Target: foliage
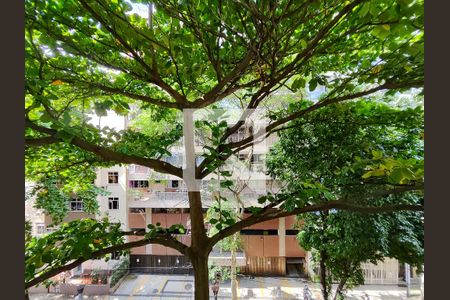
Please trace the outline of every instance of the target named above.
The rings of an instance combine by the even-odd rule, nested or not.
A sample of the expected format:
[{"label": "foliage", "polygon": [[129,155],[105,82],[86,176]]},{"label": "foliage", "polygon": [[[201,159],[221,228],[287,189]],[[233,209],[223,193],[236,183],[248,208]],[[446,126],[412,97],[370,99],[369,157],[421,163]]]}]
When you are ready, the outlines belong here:
[{"label": "foliage", "polygon": [[128,256],[120,261],[120,263],[115,266],[112,271],[110,283],[110,286],[113,287],[117,284],[119,280],[127,274],[128,274],[129,266],[130,266]]},{"label": "foliage", "polygon": [[67,189],[69,185],[60,184],[57,176],[51,175],[52,176],[43,177],[38,181],[35,184],[30,194],[36,197],[35,208],[43,209],[46,214],[52,217],[52,224],[60,224],[69,211],[69,201],[73,198],[81,199],[83,203],[83,211],[87,213],[94,214],[98,212],[98,207],[97,196],[107,195],[110,193],[103,189],[99,188],[92,184],[85,184],[82,188],[68,191]]},{"label": "foliage", "polygon": [[[152,1],[151,20],[147,20],[148,10],[138,12],[138,7],[151,8],[150,1],[61,0],[27,1],[25,7],[26,94],[25,98],[26,176],[32,180],[44,173],[63,173],[68,191],[78,192],[77,183],[88,184],[95,168],[116,164],[137,164],[149,167],[156,171],[182,177],[182,169],[166,161],[173,152],[171,146],[179,141],[182,126],[173,121],[174,112],[190,109],[225,107],[233,102],[245,108],[267,107],[270,120],[264,133],[276,133],[300,122],[316,130],[298,150],[318,151],[313,138],[324,134],[327,125],[336,125],[335,111],[340,112],[337,103],[358,99],[374,102],[373,95],[390,97],[417,87],[420,100],[423,83],[423,0],[286,1]],[[384,136],[396,136],[386,151],[382,149],[369,149],[357,139],[342,139],[347,127],[341,125],[340,130],[345,156],[341,151],[341,143],[322,143],[327,155],[310,155],[307,161],[302,157],[286,166],[286,177],[292,173],[289,165],[300,167],[299,172],[316,168],[323,180],[318,181],[315,173],[307,172],[303,180],[290,180],[289,190],[298,193],[296,197],[269,196],[265,200],[282,201],[281,209],[287,211],[326,199],[368,192],[348,185],[357,182],[371,183],[373,188],[390,174],[392,179],[404,182],[417,181],[420,176],[420,167],[414,179],[409,172],[386,168],[386,176],[371,176],[361,180],[362,175],[380,168],[385,162],[373,160],[355,168],[356,158],[371,159],[371,150],[382,151],[382,159],[411,159],[414,151],[405,152],[400,146],[406,143],[410,151],[415,148],[409,139],[418,128],[411,126],[408,130],[391,132],[389,126],[373,129]],[[214,172],[236,151],[252,146],[256,138],[262,137],[260,132],[239,143],[227,142],[227,137],[234,132],[220,123],[211,125],[215,140],[207,149],[204,162],[196,166],[196,173],[201,179]],[[89,115],[105,116],[109,110],[121,115],[148,114],[124,131],[96,127],[90,123]],[[384,118],[386,122],[413,115],[419,118],[420,112],[404,113],[396,110]],[[191,233],[194,241],[204,240],[201,221]],[[343,155],[348,163],[337,168],[326,164]],[[360,104],[361,115],[370,116],[373,106]],[[357,130],[350,121],[341,116],[339,120],[348,125],[348,130]],[[190,213],[201,213],[202,206],[190,206]],[[226,216],[219,216],[218,220],[227,220],[226,227],[234,226]],[[195,245],[190,250],[199,252],[209,250]],[[393,155],[394,147],[406,156]],[[288,93],[283,102],[276,97]],[[278,171],[277,177],[283,180],[283,175]],[[155,128],[165,128],[164,134]],[[223,232],[225,225],[216,228]]]},{"label": "foliage", "polygon": [[231,277],[231,267],[227,266],[218,266],[211,262],[208,263],[208,267],[209,273],[208,271],[209,280],[212,281],[216,278],[216,274],[218,273],[221,274],[221,280],[224,281],[229,280]]},{"label": "foliage", "polygon": [[147,227],[149,229],[145,234],[145,238],[153,238],[159,235],[164,234],[185,234],[186,232],[186,228],[181,224],[174,224],[172,225],[168,228],[163,228],[159,222],[158,221],[155,225],[151,224],[148,224]]},{"label": "foliage", "polygon": [[[420,134],[423,129],[423,111],[421,107],[400,110],[391,108],[384,104],[360,101],[355,103],[338,104],[309,115],[307,120],[294,122],[293,127],[280,133],[280,142],[271,149],[267,159],[267,166],[271,175],[287,184],[286,188],[292,196],[287,196],[286,209],[292,209],[307,204],[342,198],[364,204],[363,199],[375,191],[400,184],[423,183],[423,144]],[[382,168],[384,172],[375,172]]]},{"label": "foliage", "polygon": [[92,270],[90,275],[91,277],[91,283],[93,284],[97,284],[100,278],[101,274],[101,270],[99,269],[95,269],[93,270]]},{"label": "foliage", "polygon": [[[208,234],[211,236],[215,234],[225,227],[221,226],[231,225],[235,223],[239,216],[235,208],[230,201],[224,200],[219,207],[219,202],[214,202],[207,211],[206,220],[209,224],[213,225],[209,230]],[[233,236],[229,236],[219,241],[216,245],[220,250],[226,252],[234,250],[235,251],[243,248],[242,240],[239,235],[238,237]]]},{"label": "foliage", "polygon": [[377,263],[385,257],[397,258],[400,262],[406,262],[421,269],[424,259],[424,252],[423,225],[420,221],[421,214],[404,212],[375,215],[361,215],[343,211],[330,211],[329,214],[306,214],[301,216],[305,222],[298,236],[299,242],[305,250],[310,251],[314,249],[316,254],[313,258],[317,264],[323,259],[327,270],[331,274],[327,283],[329,289],[332,282],[344,283],[343,289],[350,288],[364,283],[361,263],[366,262]]},{"label": "foliage", "polygon": [[[272,175],[286,183],[286,191],[268,201],[272,202],[284,195],[287,199],[286,205],[293,208],[309,204],[314,204],[342,198],[349,203],[369,205],[382,205],[396,203],[420,203],[422,198],[420,193],[414,192],[384,196],[379,190],[423,184],[423,145],[420,134],[423,127],[422,108],[394,109],[380,103],[356,102],[331,106],[321,111],[310,115],[311,120],[294,122],[294,128],[281,132],[279,143],[272,149],[268,159],[268,168]],[[316,249],[315,261],[325,267],[320,272],[330,272],[330,276],[321,276],[324,295],[331,290],[331,282],[338,281],[341,285],[336,293],[341,294],[343,290],[363,283],[361,263],[367,261],[375,263],[385,257],[392,257],[419,267],[423,264],[423,230],[422,213],[414,212],[405,212],[371,215],[363,215],[344,211],[328,210],[324,212],[304,214],[300,216],[305,222],[298,237],[301,245],[307,250]]]},{"label": "foliage", "polygon": [[123,244],[123,239],[120,230],[120,224],[115,223],[111,223],[106,219],[99,221],[91,219],[83,219],[81,220],[75,220],[68,223],[63,223],[58,230],[39,238],[34,237],[25,245],[25,280],[28,281],[49,269],[64,265],[79,258],[89,258],[93,252],[110,246]]},{"label": "foliage", "polygon": [[32,236],[32,223],[30,221],[26,220],[25,223],[25,243],[29,242],[31,240]]}]

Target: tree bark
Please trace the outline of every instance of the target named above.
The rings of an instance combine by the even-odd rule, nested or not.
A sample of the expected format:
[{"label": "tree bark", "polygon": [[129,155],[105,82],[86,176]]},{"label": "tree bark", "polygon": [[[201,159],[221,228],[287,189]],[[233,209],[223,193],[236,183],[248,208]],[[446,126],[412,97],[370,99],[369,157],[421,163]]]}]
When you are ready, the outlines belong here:
[{"label": "tree bark", "polygon": [[339,295],[341,294],[345,284],[347,280],[348,279],[342,279],[339,283],[337,288],[336,291],[334,298],[334,300],[337,300]]},{"label": "tree bark", "polygon": [[192,253],[190,258],[193,266],[194,272],[194,300],[209,300],[209,287],[208,264],[208,260],[209,252],[203,251],[207,253],[198,253],[196,254]]},{"label": "tree bark", "polygon": [[231,250],[231,286],[232,296],[232,300],[237,300],[238,298],[237,292],[236,265],[236,247],[238,235],[236,232],[233,236],[233,246]]},{"label": "tree bark", "polygon": [[209,299],[209,288],[208,265],[208,257],[212,248],[208,240],[204,223],[201,201],[201,196],[199,191],[188,191],[190,207],[191,229],[191,246],[188,251],[189,255],[194,271],[194,288],[195,286],[194,294],[196,300],[204,300]]},{"label": "tree bark", "polygon": [[[323,249],[319,251],[320,257],[320,279],[322,287],[322,292],[324,300],[328,300],[329,296],[329,290],[331,289],[331,285],[329,289],[329,287],[327,281],[327,270],[326,265],[325,263],[328,258],[327,251]],[[325,244],[327,244],[327,239],[325,234],[327,226],[327,218],[329,214],[329,210],[326,210],[321,213],[322,229],[323,240],[321,241]]]},{"label": "tree bark", "polygon": [[326,261],[326,252],[324,251],[320,251],[320,279],[322,287],[322,292],[324,300],[328,300],[329,295],[328,290],[326,270],[325,259]]}]

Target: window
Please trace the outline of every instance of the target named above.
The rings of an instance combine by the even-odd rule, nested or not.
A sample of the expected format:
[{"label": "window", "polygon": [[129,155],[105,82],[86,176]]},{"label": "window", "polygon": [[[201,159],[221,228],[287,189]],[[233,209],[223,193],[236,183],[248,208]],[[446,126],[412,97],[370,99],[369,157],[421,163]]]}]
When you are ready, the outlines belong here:
[{"label": "window", "polygon": [[38,235],[46,233],[46,228],[44,223],[37,223],[36,226],[36,232]]},{"label": "window", "polygon": [[262,154],[254,154],[253,156],[252,154],[251,162],[254,163],[263,163],[264,161],[264,155]]},{"label": "window", "polygon": [[174,180],[170,181],[170,187],[174,188],[178,188],[179,186],[179,181],[177,180]]},{"label": "window", "polygon": [[82,212],[83,210],[83,204],[82,200],[77,198],[72,198],[74,199],[71,199],[69,204],[70,206],[70,210],[74,212]]},{"label": "window", "polygon": [[145,208],[130,208],[130,213],[145,213]]},{"label": "window", "polygon": [[109,197],[108,199],[109,205],[109,209],[111,210],[115,209],[113,210],[119,209],[119,198],[117,197]]},{"label": "window", "polygon": [[118,182],[118,172],[108,172],[108,183],[111,184],[117,184]]},{"label": "window", "polygon": [[132,188],[148,188],[149,186],[149,181],[147,180],[130,180],[129,185]]}]

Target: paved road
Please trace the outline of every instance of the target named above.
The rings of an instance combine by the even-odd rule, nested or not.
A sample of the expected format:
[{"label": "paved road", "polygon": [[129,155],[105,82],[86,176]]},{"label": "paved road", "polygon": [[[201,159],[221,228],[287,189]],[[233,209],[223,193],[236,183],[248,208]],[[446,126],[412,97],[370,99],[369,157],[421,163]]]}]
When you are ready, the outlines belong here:
[{"label": "paved road", "polygon": [[[151,274],[139,275],[132,274],[128,275],[113,295],[107,296],[84,297],[83,299],[98,300],[140,300],[159,299],[170,300],[193,299],[193,276],[167,275],[149,275]],[[303,289],[306,284],[309,287],[315,300],[321,300],[319,285],[302,281],[296,278],[257,277],[255,278],[240,278],[238,285],[238,295],[239,299],[253,300],[276,299],[303,299]],[[405,288],[394,286],[387,286],[366,285],[356,288],[348,293],[348,300],[362,300],[365,293],[370,296],[369,300],[395,300],[406,299],[406,292]],[[31,300],[42,300],[46,299],[63,300],[74,299],[74,297],[50,294],[43,295],[31,295]],[[229,282],[221,283],[218,299],[231,299],[231,287]],[[408,300],[420,300],[419,291],[414,291],[413,297],[408,298]]]}]

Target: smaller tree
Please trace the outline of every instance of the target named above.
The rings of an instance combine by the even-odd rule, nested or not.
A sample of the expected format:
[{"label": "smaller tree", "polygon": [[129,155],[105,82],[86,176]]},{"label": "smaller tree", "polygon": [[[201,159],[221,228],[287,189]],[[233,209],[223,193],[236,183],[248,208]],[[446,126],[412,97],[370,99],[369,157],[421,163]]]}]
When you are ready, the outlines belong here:
[{"label": "smaller tree", "polygon": [[[208,209],[206,220],[212,225],[209,231],[209,235],[215,235],[218,231],[217,226],[229,220],[237,221],[239,216],[235,209],[230,201],[225,201],[221,203],[216,202]],[[238,233],[236,233],[223,239],[216,244],[215,248],[225,252],[230,252],[233,256],[237,250],[242,249],[242,242]],[[236,273],[236,268],[235,263],[228,267],[217,266],[213,263],[209,263],[209,276],[210,280],[214,280],[216,275],[219,271],[222,279],[225,280],[229,279],[234,280]]]},{"label": "smaller tree", "polygon": [[[364,216],[343,211],[327,211],[319,213],[303,215],[302,218],[305,222],[298,236],[299,243],[308,251],[314,250],[313,260],[320,265],[320,277],[324,299],[328,299],[332,292],[332,283],[337,281],[338,285],[333,299],[343,299],[343,294],[345,290],[364,283],[363,271],[361,265],[364,262],[376,263],[382,261],[384,257],[392,257],[420,268],[423,261],[423,225],[415,220],[420,218],[417,213],[394,213],[383,215],[376,215]],[[398,226],[401,222],[402,226]]]},{"label": "smaller tree", "polygon": [[[281,133],[279,143],[272,149],[268,159],[268,167],[271,174],[286,184],[284,193],[294,195],[291,197],[308,204],[325,203],[339,198],[348,203],[377,206],[404,203],[423,203],[422,193],[410,190],[423,183],[423,114],[421,107],[403,109],[391,108],[381,103],[358,102],[329,106],[320,112],[310,114],[307,122],[295,121],[289,129]],[[332,292],[331,285],[334,279],[339,282],[335,298],[341,297],[345,288],[364,283],[360,264],[365,261],[375,262],[385,257],[394,257],[417,266],[423,262],[423,225],[421,213],[396,213],[368,215],[360,215],[343,211],[325,210],[321,212],[300,215],[306,221],[299,237],[300,243],[307,250],[316,249],[316,259],[319,264],[323,298],[328,300]],[[394,189],[396,193],[388,194],[384,192],[389,189]],[[295,205],[295,202],[286,201],[285,206]]]}]

